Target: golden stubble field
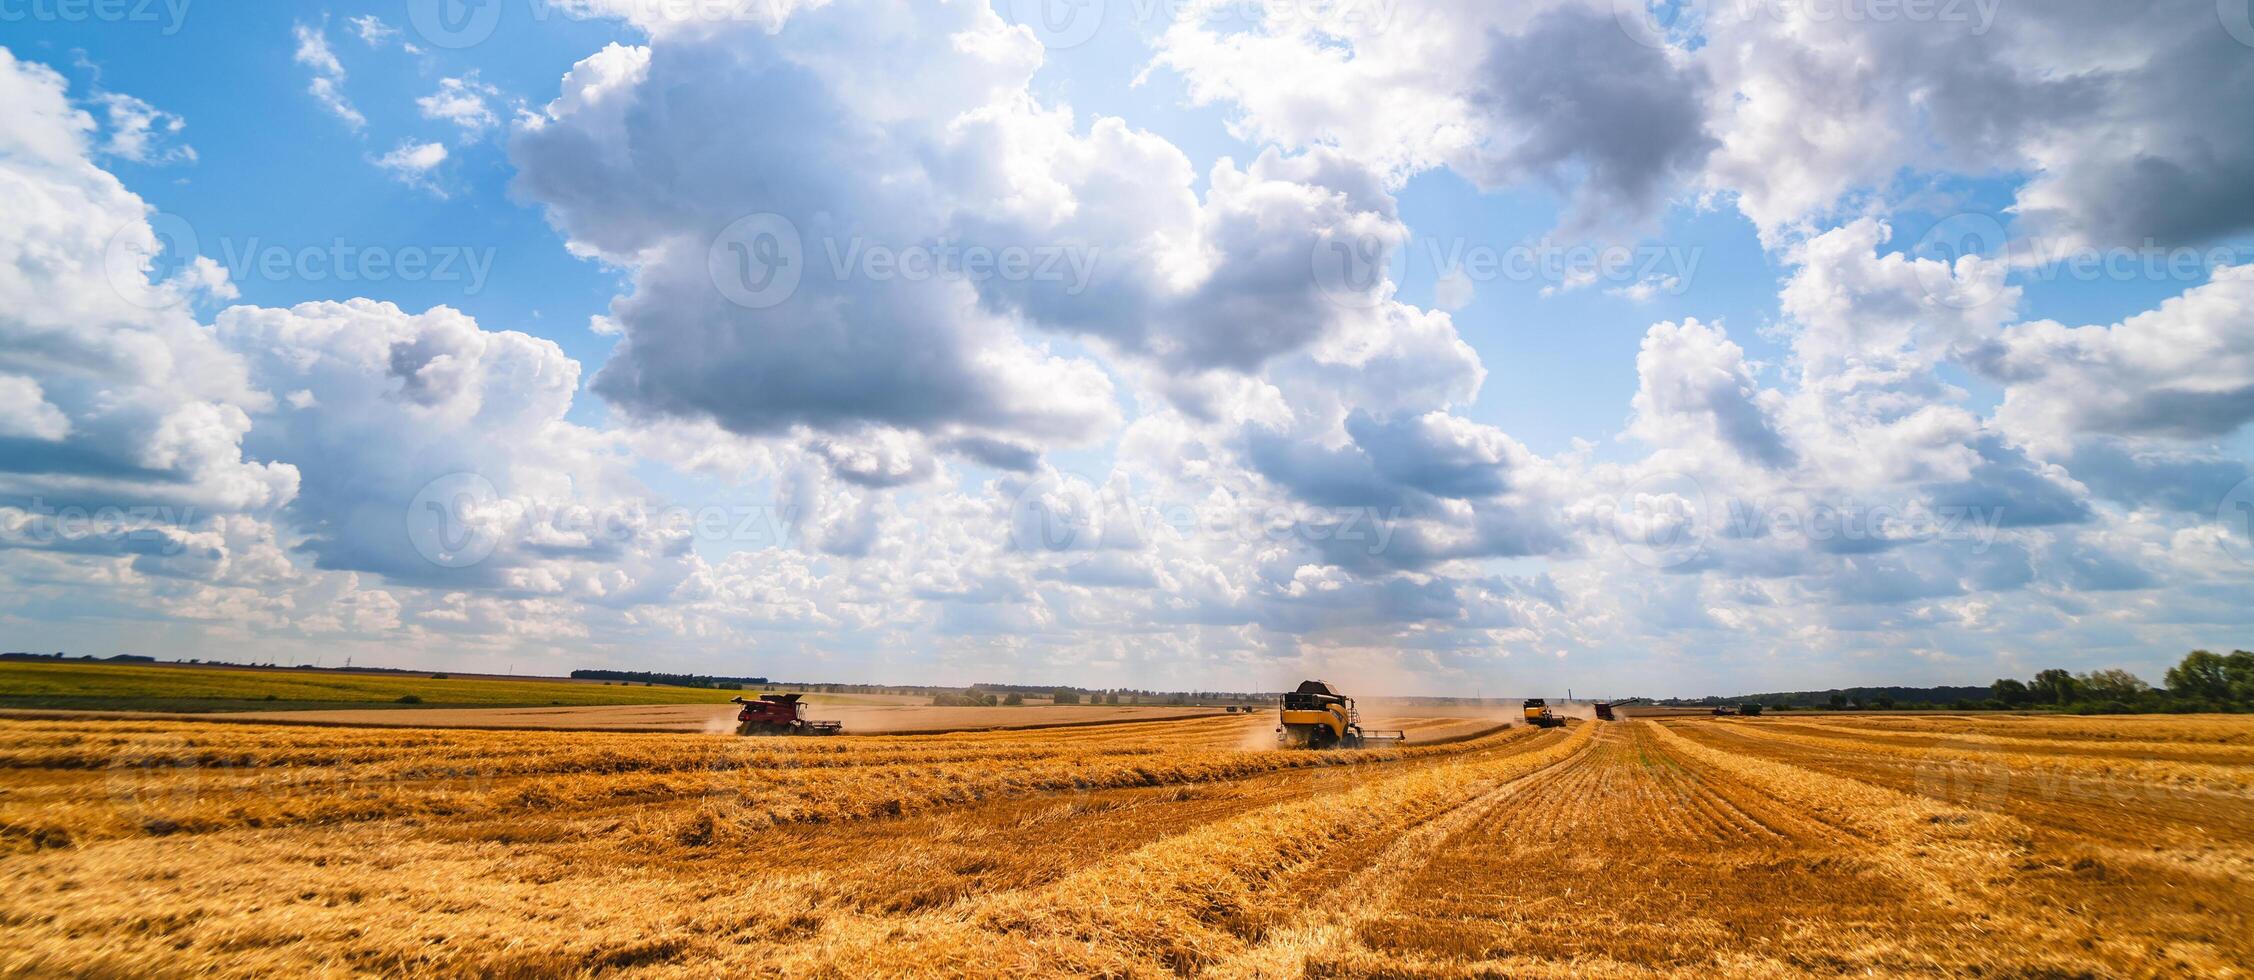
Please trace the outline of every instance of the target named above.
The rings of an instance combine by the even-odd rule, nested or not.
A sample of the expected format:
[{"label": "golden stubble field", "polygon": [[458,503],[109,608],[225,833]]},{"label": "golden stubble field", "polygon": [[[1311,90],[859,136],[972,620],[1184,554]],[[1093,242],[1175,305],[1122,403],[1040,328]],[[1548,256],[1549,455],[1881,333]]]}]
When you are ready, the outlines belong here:
[{"label": "golden stubble field", "polygon": [[1508,730],[1453,742],[1330,754],[1265,749],[1268,718],[1198,718],[1077,728],[909,737],[751,739],[695,734],[393,730],[66,720],[0,721],[0,972],[29,975],[655,974],[852,976],[931,973],[1276,976],[1904,973],[2214,975],[2247,969],[2254,952],[2254,724],[2243,718],[1798,717],[1676,718]]}]

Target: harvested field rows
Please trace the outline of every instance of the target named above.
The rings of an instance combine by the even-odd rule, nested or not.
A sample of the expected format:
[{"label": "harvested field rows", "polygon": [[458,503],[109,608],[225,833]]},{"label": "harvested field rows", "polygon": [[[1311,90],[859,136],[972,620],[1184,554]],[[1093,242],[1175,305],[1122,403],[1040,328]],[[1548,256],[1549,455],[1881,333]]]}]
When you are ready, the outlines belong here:
[{"label": "harvested field rows", "polygon": [[1963,723],[1948,719],[1675,719],[1504,731],[1444,744],[1326,754],[1265,748],[1265,719],[1206,718],[1043,731],[797,740],[649,734],[378,730],[57,721],[0,723],[0,973],[427,973],[518,976],[606,972],[674,973],[1359,976],[1661,972],[2215,973],[2254,961],[2254,829],[2227,719],[2131,733],[2069,719]]}]

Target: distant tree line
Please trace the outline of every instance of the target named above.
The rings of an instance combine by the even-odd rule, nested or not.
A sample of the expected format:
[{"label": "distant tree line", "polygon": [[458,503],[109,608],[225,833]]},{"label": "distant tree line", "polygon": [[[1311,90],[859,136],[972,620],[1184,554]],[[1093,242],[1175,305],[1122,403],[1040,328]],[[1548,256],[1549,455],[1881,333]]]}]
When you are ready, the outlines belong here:
[{"label": "distant tree line", "polygon": [[1026,695],[1048,696],[1054,705],[1078,705],[1085,701],[1092,704],[1119,703],[1117,696],[1100,693],[1073,688],[1052,689],[1018,685],[1003,686],[982,684],[958,691],[938,690],[931,695],[931,703],[935,706],[966,707],[989,706],[1020,706],[1024,704]]},{"label": "distant tree line", "polygon": [[1987,687],[1861,687],[1823,691],[1756,694],[1731,698],[1663,699],[1661,705],[1710,707],[1728,704],[1756,704],[1777,711],[1882,709],[1981,710],[2044,710],[2083,714],[2237,712],[2254,711],[2254,653],[2241,650],[2225,655],[2197,649],[2165,673],[2165,688],[2155,687],[2124,669],[2104,669],[2078,674],[2062,669],[2043,669],[2027,680],[2000,678]]},{"label": "distant tree line", "polygon": [[1027,697],[1047,698],[1055,705],[1144,705],[1187,706],[1267,700],[1258,695],[1118,690],[1094,690],[1070,687],[1046,687],[1030,685],[980,684],[962,689],[929,689],[931,705],[952,707],[1017,706],[1024,704]]},{"label": "distant tree line", "polygon": [[2044,669],[2026,681],[2006,678],[1995,681],[1985,708],[2040,708],[2084,714],[2174,712],[2238,712],[2254,710],[2254,654],[2240,649],[2227,655],[2195,649],[2165,673],[2165,688],[2156,688],[2126,670],[2106,669],[2077,675],[2062,669]]},{"label": "distant tree line", "polygon": [[1990,689],[1976,686],[1943,686],[1935,687],[1875,686],[1814,691],[1762,693],[1732,697],[1710,697],[1695,699],[1662,699],[1658,704],[1683,707],[1709,707],[1750,703],[1782,710],[1804,709],[1891,708],[1900,707],[1953,706],[1959,703],[1977,703],[1988,695]]},{"label": "distant tree line", "polygon": [[[119,654],[100,658],[89,655],[80,655],[74,659],[81,661],[113,663],[157,663],[156,658],[152,656],[129,654]],[[0,653],[0,660],[43,660],[58,661],[67,659],[65,652],[57,652],[51,655],[17,651]]]},{"label": "distant tree line", "polygon": [[726,677],[702,675],[592,669],[578,669],[571,672],[570,677],[576,679],[663,685],[705,689],[740,690],[746,687],[762,687],[768,685],[768,679],[763,677]]},{"label": "distant tree line", "polygon": [[984,683],[971,685],[973,691],[1003,694],[1014,693],[1035,697],[1049,697],[1059,704],[1113,704],[1185,706],[1236,703],[1265,703],[1274,699],[1275,694],[1257,693],[1204,691],[1168,692],[1123,688],[1109,689],[1092,689],[1068,686]]}]

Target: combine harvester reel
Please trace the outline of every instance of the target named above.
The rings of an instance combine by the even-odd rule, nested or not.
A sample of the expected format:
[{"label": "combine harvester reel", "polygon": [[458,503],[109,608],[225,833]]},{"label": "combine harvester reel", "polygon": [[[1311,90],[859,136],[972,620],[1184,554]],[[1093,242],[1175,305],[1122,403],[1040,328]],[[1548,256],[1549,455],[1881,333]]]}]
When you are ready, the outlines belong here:
[{"label": "combine harvester reel", "polygon": [[1322,749],[1367,747],[1372,743],[1405,743],[1405,732],[1398,730],[1363,730],[1353,699],[1341,695],[1320,679],[1301,682],[1295,691],[1283,695],[1280,705],[1278,735],[1282,747]]}]

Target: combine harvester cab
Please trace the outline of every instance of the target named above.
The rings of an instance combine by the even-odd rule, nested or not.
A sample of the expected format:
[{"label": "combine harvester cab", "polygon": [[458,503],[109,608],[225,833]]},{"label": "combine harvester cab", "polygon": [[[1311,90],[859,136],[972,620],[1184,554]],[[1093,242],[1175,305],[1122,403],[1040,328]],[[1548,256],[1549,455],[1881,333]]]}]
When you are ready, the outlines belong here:
[{"label": "combine harvester cab", "polygon": [[1361,748],[1372,742],[1405,742],[1405,731],[1366,731],[1361,727],[1353,699],[1341,695],[1320,679],[1301,682],[1295,691],[1283,695],[1280,705],[1278,735],[1282,747],[1323,749],[1334,748]]},{"label": "combine harvester cab", "polygon": [[764,694],[755,700],[737,696],[730,701],[742,706],[737,717],[739,735],[836,735],[842,732],[842,722],[810,720],[803,717],[804,705],[799,694]]}]

